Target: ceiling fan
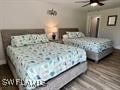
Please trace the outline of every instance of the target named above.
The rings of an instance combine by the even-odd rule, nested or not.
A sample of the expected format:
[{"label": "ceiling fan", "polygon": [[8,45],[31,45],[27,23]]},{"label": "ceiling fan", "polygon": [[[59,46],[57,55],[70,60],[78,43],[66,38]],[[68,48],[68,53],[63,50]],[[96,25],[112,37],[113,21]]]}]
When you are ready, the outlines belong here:
[{"label": "ceiling fan", "polygon": [[105,4],[101,2],[106,1],[108,0],[90,0],[88,1],[76,1],[73,3],[88,3],[84,5],[81,7],[89,6],[87,5],[95,6],[100,5],[98,6],[103,6]]}]

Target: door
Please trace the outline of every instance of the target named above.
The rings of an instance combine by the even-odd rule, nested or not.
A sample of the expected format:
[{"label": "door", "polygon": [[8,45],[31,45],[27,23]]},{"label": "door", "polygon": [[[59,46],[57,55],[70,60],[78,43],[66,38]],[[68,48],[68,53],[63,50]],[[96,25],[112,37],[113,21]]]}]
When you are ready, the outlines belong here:
[{"label": "door", "polygon": [[92,18],[91,22],[90,33],[90,37],[98,37],[98,33],[99,25],[100,18],[96,17]]}]

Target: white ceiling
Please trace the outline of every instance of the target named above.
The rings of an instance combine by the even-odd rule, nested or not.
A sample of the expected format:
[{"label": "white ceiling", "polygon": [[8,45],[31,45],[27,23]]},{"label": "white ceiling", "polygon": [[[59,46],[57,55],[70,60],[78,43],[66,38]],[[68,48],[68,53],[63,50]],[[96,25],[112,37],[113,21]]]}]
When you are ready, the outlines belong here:
[{"label": "white ceiling", "polygon": [[42,1],[55,4],[59,5],[57,4],[61,5],[73,8],[84,10],[89,10],[87,11],[92,10],[97,10],[109,8],[120,7],[120,0],[108,0],[103,2],[105,5],[101,7],[101,6],[92,7],[90,6],[84,7],[80,7],[86,4],[84,3],[74,3],[74,1],[89,1],[87,0],[44,0]]}]

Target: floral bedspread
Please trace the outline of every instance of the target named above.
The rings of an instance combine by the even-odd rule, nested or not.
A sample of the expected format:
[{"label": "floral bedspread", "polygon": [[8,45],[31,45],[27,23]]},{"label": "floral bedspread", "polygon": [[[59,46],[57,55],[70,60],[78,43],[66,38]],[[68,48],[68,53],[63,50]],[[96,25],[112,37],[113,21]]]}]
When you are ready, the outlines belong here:
[{"label": "floral bedspread", "polygon": [[106,49],[110,48],[114,45],[112,45],[112,41],[108,39],[99,38],[85,37],[83,38],[76,38],[72,39],[66,38],[68,39],[63,39],[63,40],[65,44],[74,46],[79,47],[87,51],[91,51],[97,53],[99,53]]},{"label": "floral bedspread", "polygon": [[[21,79],[25,81],[29,80],[33,81],[37,81],[39,80],[41,82],[40,85],[44,84],[44,82],[52,78],[53,78],[66,70],[79,63],[86,61],[86,52],[82,49],[75,47],[62,44],[52,42],[48,42],[50,43],[38,44],[32,45],[20,47],[16,47],[8,46],[7,51],[8,54],[12,62],[16,69],[17,73]],[[36,87],[25,87],[29,89]]]}]

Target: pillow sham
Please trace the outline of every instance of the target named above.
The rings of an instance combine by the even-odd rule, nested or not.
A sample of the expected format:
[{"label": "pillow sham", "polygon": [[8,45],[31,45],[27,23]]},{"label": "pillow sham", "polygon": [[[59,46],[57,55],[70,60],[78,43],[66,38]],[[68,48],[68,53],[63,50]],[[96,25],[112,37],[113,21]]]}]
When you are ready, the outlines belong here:
[{"label": "pillow sham", "polygon": [[42,35],[36,34],[28,34],[26,35],[12,36],[11,37],[11,46],[17,47],[30,45],[33,44],[44,43],[49,41],[46,34],[40,34]]},{"label": "pillow sham", "polygon": [[81,32],[66,32],[69,38],[78,38],[85,37],[85,35]]},{"label": "pillow sham", "polygon": [[37,34],[39,35],[32,35],[33,43],[34,44],[40,43],[44,43],[49,42],[48,38],[46,34],[40,34],[42,35]]},{"label": "pillow sham", "polygon": [[66,32],[69,38],[78,38],[78,36],[77,36],[79,32]]},{"label": "pillow sham", "polygon": [[80,32],[78,34],[78,38],[80,38],[85,37],[84,33]]}]

